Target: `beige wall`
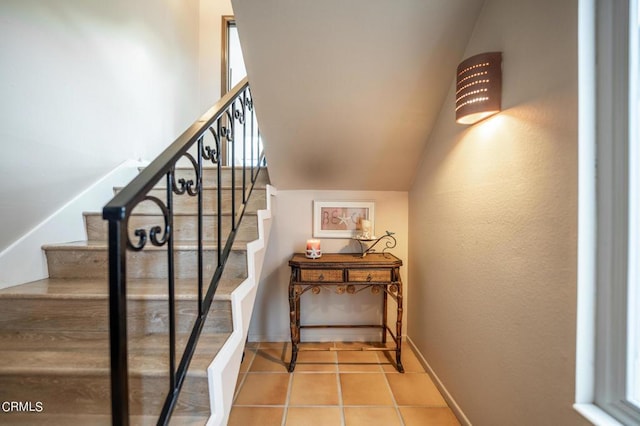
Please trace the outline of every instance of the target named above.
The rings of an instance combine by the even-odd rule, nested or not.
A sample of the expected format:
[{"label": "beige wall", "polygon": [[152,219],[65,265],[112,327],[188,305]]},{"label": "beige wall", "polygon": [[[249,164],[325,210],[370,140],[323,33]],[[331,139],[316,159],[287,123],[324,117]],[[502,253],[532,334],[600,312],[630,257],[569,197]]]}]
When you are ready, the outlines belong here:
[{"label": "beige wall", "polygon": [[[288,190],[279,192],[275,199],[273,225],[253,314],[249,335],[251,341],[286,341],[290,339],[288,293],[290,270],[288,262],[293,253],[304,251],[307,238],[312,238],[313,201],[375,201],[375,232],[379,235],[386,230],[396,232],[398,245],[390,251],[404,261],[401,276],[407,289],[408,247],[408,192],[370,191],[330,191]],[[302,307],[302,322],[330,323],[379,322],[381,295],[371,295],[364,292],[357,295],[337,295],[324,292],[319,295],[305,294]],[[321,330],[314,334],[315,330],[303,331],[302,340],[370,340],[373,336],[370,331],[356,330]],[[321,239],[323,252],[354,252],[359,248],[356,242],[348,239]]]},{"label": "beige wall", "polygon": [[577,1],[533,0],[486,0],[464,57],[493,50],[503,51],[503,113],[471,127],[455,125],[452,87],[426,148],[410,196],[409,335],[473,425],[570,425],[586,423],[571,409],[574,396],[575,360],[577,207],[577,70]]}]

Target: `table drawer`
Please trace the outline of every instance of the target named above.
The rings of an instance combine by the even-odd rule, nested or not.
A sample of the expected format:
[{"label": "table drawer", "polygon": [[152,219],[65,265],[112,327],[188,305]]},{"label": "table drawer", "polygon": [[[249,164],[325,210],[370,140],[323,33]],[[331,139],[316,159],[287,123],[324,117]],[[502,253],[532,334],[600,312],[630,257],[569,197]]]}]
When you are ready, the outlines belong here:
[{"label": "table drawer", "polygon": [[328,269],[320,269],[316,270],[310,269],[302,269],[300,272],[301,277],[301,281],[306,282],[343,282],[343,270],[341,269],[334,270]]},{"label": "table drawer", "polygon": [[391,282],[391,269],[348,269],[348,281],[353,282]]}]

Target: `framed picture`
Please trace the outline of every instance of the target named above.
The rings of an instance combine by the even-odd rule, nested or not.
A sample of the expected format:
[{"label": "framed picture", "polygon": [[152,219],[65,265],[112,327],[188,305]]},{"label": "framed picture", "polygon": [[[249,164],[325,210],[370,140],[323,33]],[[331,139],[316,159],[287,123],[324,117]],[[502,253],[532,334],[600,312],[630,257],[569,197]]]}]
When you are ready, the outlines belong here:
[{"label": "framed picture", "polygon": [[322,201],[314,201],[313,236],[317,238],[352,238],[356,236],[362,228],[361,220],[367,220],[370,222],[371,232],[373,232],[374,212],[374,202]]}]

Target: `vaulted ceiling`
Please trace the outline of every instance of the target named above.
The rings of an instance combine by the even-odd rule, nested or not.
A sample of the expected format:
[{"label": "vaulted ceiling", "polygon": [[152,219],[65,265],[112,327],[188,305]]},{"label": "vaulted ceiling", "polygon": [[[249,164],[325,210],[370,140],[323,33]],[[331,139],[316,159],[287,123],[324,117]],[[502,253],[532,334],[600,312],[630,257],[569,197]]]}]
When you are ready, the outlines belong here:
[{"label": "vaulted ceiling", "polygon": [[[455,77],[455,69],[463,54],[483,2],[478,0],[232,0],[248,74],[264,139],[272,182],[281,189],[409,190],[424,147],[443,100]],[[453,111],[444,111],[454,120]]]}]

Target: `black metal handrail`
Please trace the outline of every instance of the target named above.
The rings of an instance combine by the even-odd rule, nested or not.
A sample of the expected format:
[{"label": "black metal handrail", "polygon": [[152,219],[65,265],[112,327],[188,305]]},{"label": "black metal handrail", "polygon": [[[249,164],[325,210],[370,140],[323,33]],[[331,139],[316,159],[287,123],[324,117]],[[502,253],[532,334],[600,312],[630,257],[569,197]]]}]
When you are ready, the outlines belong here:
[{"label": "black metal handrail", "polygon": [[[176,403],[198,340],[245,210],[245,206],[264,161],[264,156],[248,80],[245,78],[193,124],[110,201],[103,207],[103,218],[108,221],[109,243],[109,293],[112,425],[129,425],[129,406],[127,322],[127,252],[143,250],[148,242],[157,247],[167,246],[167,275],[169,326],[169,389],[157,424],[167,424]],[[198,313],[184,350],[176,368],[175,268],[173,230],[174,196],[186,196],[197,197],[198,260],[197,282]],[[217,172],[217,223],[215,271],[210,281],[204,283],[203,208],[203,167],[205,162],[211,162]],[[154,203],[162,214],[165,226],[153,226],[148,230],[142,228],[132,231],[138,241],[132,241],[128,227],[128,220],[134,208],[144,201]],[[223,248],[222,243],[222,165],[225,161],[231,164],[231,228]],[[193,168],[194,179],[175,179],[176,164],[185,158]],[[237,153],[242,169],[242,203],[236,207],[236,183]],[[166,201],[148,194],[162,178],[166,179]],[[213,147],[205,143],[205,137],[213,137]],[[222,152],[231,153],[229,158],[222,158]],[[242,153],[237,152],[238,143],[242,143]]]}]

